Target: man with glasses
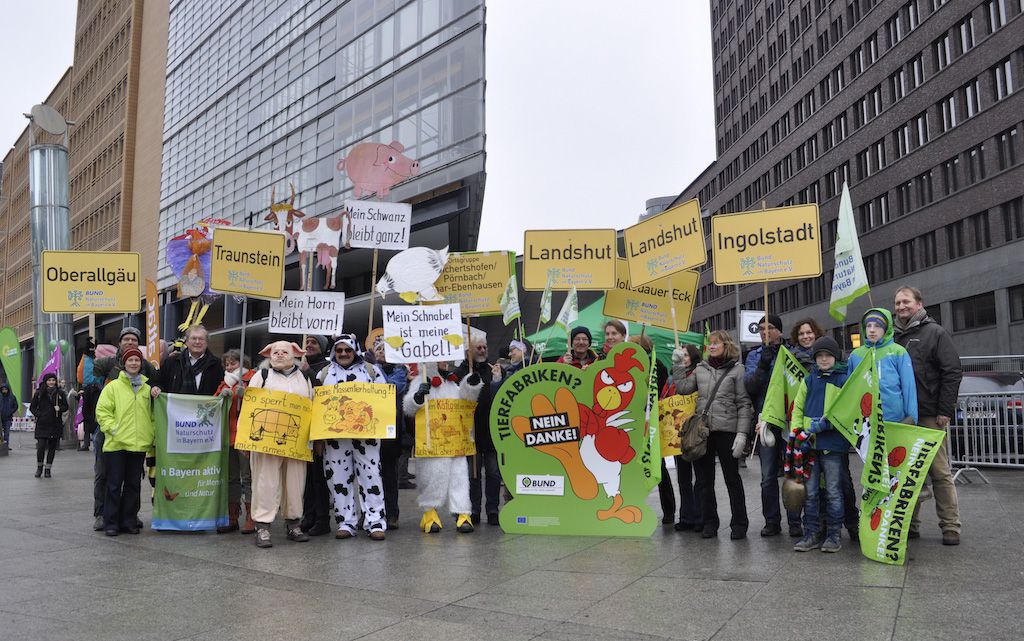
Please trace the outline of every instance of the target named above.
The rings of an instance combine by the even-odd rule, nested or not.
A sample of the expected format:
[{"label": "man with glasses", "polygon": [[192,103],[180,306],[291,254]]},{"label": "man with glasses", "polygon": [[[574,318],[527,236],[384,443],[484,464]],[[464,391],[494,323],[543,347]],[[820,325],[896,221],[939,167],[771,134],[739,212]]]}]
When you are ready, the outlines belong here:
[{"label": "man with glasses", "polygon": [[208,333],[203,325],[192,325],[185,333],[186,350],[169,356],[162,362],[160,370],[160,387],[164,392],[191,395],[214,396],[224,376],[224,371],[219,357],[214,356],[207,347]]}]

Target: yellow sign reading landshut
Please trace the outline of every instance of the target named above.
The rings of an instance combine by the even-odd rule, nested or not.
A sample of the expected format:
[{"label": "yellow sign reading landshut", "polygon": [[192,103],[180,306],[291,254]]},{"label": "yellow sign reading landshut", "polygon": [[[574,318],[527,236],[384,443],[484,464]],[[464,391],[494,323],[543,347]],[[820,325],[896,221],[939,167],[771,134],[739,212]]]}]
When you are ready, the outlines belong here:
[{"label": "yellow sign reading landshut", "polygon": [[626,257],[629,267],[630,280],[634,286],[643,285],[663,277],[703,264],[707,261],[700,207],[697,200],[690,200],[624,230],[623,235]]},{"label": "yellow sign reading landshut", "polygon": [[140,254],[132,252],[43,251],[42,255],[41,272],[42,310],[46,313],[92,313],[99,312],[122,313],[135,313],[141,310],[142,287]]},{"label": "yellow sign reading landshut", "polygon": [[211,252],[211,289],[221,292],[273,300],[278,300],[284,295],[285,235],[275,232],[252,231],[218,226],[214,231]]},{"label": "yellow sign reading landshut", "polygon": [[514,268],[514,253],[505,251],[493,252],[456,252],[450,253],[444,269],[435,284],[435,288],[445,299],[446,303],[459,304],[462,317],[481,317],[501,314],[500,300]]},{"label": "yellow sign reading landshut", "polygon": [[617,256],[616,230],[612,229],[573,229],[569,230],[527,230],[524,236],[524,266],[523,289],[537,291],[545,289],[549,272],[551,276],[553,290],[568,290],[575,286],[577,290],[605,290],[615,288],[615,260]]},{"label": "yellow sign reading landshut", "polygon": [[819,276],[822,272],[818,206],[812,204],[738,213],[712,216],[711,243],[713,254],[715,284],[720,285],[785,280]]},{"label": "yellow sign reading landshut", "polygon": [[686,271],[642,285],[636,285],[631,282],[631,275],[625,259],[617,259],[616,288],[606,292],[603,310],[604,315],[613,318],[618,318],[667,329],[674,329],[670,301],[676,312],[675,327],[685,330],[689,326],[699,279],[699,273],[692,271]]}]

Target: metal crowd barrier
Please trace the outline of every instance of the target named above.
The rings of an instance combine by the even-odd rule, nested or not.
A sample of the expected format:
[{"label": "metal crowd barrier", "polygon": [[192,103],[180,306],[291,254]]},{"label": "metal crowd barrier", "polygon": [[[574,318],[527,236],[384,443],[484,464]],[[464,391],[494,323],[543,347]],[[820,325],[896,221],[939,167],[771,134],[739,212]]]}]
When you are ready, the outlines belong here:
[{"label": "metal crowd barrier", "polygon": [[1024,355],[991,355],[987,356],[960,356],[962,370],[965,372],[977,372],[981,371],[990,372],[1000,372],[1015,373],[1024,372]]},{"label": "metal crowd barrier", "polygon": [[975,471],[987,484],[987,480],[978,468],[983,467],[1024,469],[1024,392],[1009,392],[1005,393],[977,393],[963,394],[958,397],[956,415],[951,421],[948,434],[951,466],[955,469],[954,481],[967,471]]}]

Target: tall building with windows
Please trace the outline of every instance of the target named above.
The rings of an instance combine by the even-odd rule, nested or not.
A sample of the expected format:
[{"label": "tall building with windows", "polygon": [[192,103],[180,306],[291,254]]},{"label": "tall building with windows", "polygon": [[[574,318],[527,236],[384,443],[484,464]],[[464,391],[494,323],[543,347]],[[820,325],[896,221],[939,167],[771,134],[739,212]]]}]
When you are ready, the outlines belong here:
[{"label": "tall building with windows", "polygon": [[[849,185],[874,304],[891,308],[895,287],[907,283],[922,289],[929,312],[950,330],[962,354],[1020,353],[1024,348],[1024,241],[1024,99],[1020,90],[1024,79],[1023,0],[712,0],[712,20],[717,160],[685,189],[679,200],[697,197],[709,215],[793,204],[819,202],[825,271],[820,278],[770,284],[768,306],[788,324],[803,316],[813,316],[841,338],[841,330],[828,314],[839,199],[844,180]],[[764,309],[762,286],[716,287],[710,263],[701,278],[693,327],[736,328],[737,308]],[[865,296],[849,309],[847,334],[856,333],[855,322],[870,303]]]},{"label": "tall building with windows", "polygon": [[[176,301],[173,274],[162,257],[167,241],[207,217],[228,219],[233,225],[272,230],[265,218],[272,198],[283,203],[296,190],[295,206],[309,219],[340,212],[345,198],[353,198],[353,186],[337,165],[358,142],[402,143],[406,156],[419,161],[419,174],[394,187],[386,200],[413,204],[412,244],[455,250],[475,249],[484,185],[484,5],[482,0],[297,1],[248,0],[214,3],[203,0],[181,0],[171,5],[166,77],[159,235],[161,258],[158,284],[164,291],[165,328],[181,322],[189,301]],[[350,250],[340,254],[336,289],[347,293],[346,325],[365,333],[372,268],[370,250]],[[231,296],[214,302],[205,318],[214,348],[237,344],[242,311]],[[249,300],[247,344],[263,341],[268,308],[265,302]],[[300,289],[297,254],[291,255],[286,276],[286,289]],[[391,252],[380,253],[381,271]],[[321,271],[313,288],[324,289]]]}]

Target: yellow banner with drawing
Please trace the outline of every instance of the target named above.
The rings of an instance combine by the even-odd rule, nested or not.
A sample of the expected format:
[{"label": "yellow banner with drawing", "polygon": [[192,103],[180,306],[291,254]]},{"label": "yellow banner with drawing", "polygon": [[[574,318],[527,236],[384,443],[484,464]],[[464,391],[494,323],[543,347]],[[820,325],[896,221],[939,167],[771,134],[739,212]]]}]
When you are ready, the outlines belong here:
[{"label": "yellow banner with drawing", "polygon": [[681,440],[679,436],[679,431],[686,419],[695,413],[697,398],[697,393],[687,395],[673,395],[659,400],[659,423],[661,442],[662,457],[681,455]]},{"label": "yellow banner with drawing", "polygon": [[394,385],[381,383],[347,382],[334,385],[316,388],[312,405],[312,421],[310,431],[310,440],[347,438],[366,439],[396,438],[396,394]]},{"label": "yellow banner with drawing", "polygon": [[309,436],[311,417],[311,400],[297,394],[249,387],[245,392],[238,423],[235,445],[236,449],[308,461],[312,461],[312,453],[309,447]]},{"label": "yellow banner with drawing", "polygon": [[[474,416],[477,402],[458,399],[432,399],[428,397],[426,406],[417,412],[415,428],[416,432],[415,455],[419,457],[444,457],[476,455],[476,446],[474,438]],[[429,431],[427,427],[427,418],[429,414]]]}]

